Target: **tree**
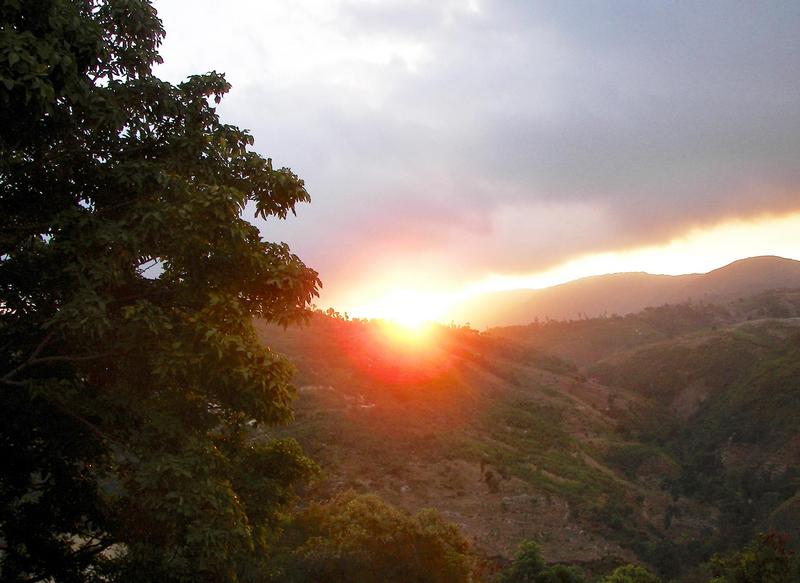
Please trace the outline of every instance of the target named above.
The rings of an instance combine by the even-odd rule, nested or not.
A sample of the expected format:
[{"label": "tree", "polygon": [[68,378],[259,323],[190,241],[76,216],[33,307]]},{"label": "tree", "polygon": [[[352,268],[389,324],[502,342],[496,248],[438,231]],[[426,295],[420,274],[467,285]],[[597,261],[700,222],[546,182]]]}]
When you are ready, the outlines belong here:
[{"label": "tree", "polygon": [[3,0],[0,4],[0,217],[0,454],[4,460],[0,484],[0,567],[4,580],[234,580],[240,565],[253,563],[269,543],[293,483],[313,470],[295,442],[257,440],[251,426],[285,421],[290,414],[292,368],[283,358],[260,346],[251,323],[254,316],[286,325],[303,317],[321,282],[284,244],[266,243],[240,213],[253,208],[257,216],[284,218],[309,197],[301,179],[248,149],[254,141],[247,132],[220,122],[214,106],[230,88],[221,74],[195,75],[177,86],[157,79],[152,72],[164,31],[148,0]]},{"label": "tree", "polygon": [[349,490],[325,504],[315,503],[295,515],[286,529],[277,564],[282,565],[276,581],[283,583],[312,583],[323,582],[352,583],[408,583],[415,582],[438,583],[465,583],[476,580],[476,565],[468,546],[456,527],[446,522],[434,510],[425,510],[413,516],[398,510],[373,495],[359,495]]},{"label": "tree", "polygon": [[794,552],[789,549],[787,536],[775,533],[762,534],[757,535],[755,540],[740,551],[725,556],[721,555],[714,555],[709,564],[713,576],[712,583],[790,583],[800,580],[800,561]]},{"label": "tree", "polygon": [[646,569],[637,565],[627,564],[617,568],[609,575],[602,580],[602,583],[660,583],[661,580],[655,575]]},{"label": "tree", "polygon": [[514,559],[510,566],[500,574],[496,583],[584,583],[585,579],[580,570],[575,567],[559,564],[547,566],[542,557],[538,544],[531,540],[525,540],[520,543]]}]

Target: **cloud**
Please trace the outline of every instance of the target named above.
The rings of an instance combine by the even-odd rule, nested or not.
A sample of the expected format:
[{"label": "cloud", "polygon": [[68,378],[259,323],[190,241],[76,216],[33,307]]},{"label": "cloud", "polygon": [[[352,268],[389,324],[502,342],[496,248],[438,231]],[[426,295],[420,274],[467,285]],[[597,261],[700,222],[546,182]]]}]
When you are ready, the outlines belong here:
[{"label": "cloud", "polygon": [[224,4],[203,0],[193,3],[191,14],[179,0],[156,1],[168,32],[161,74],[172,79],[207,69],[224,70],[235,87],[220,109],[226,120],[253,130],[257,148],[305,177],[314,201],[293,221],[263,225],[265,236],[287,240],[322,276],[333,299],[350,285],[363,285],[380,271],[430,273],[453,280],[467,280],[491,272],[540,270],[581,253],[635,247],[667,240],[697,226],[800,208],[800,3],[739,3],[659,4],[635,2],[545,3],[486,1],[455,2],[299,1],[289,3],[246,0]]}]

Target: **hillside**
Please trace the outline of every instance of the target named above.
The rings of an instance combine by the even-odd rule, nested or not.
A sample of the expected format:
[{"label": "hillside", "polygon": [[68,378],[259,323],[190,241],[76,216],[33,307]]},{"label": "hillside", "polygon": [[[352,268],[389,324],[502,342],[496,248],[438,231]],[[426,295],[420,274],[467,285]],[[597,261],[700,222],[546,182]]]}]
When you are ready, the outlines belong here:
[{"label": "hillside", "polygon": [[[626,422],[631,436],[640,441],[656,446],[680,462],[682,469],[680,477],[671,483],[670,488],[676,494],[711,503],[720,508],[720,535],[726,543],[744,543],[752,534],[753,528],[765,531],[779,524],[796,540],[800,542],[800,524],[783,522],[781,505],[788,502],[800,488],[800,431],[797,424],[800,392],[800,318],[754,320],[714,330],[695,333],[649,345],[624,354],[615,355],[592,366],[589,372],[604,382],[632,390],[650,401],[646,408],[633,411]],[[626,459],[630,471],[637,472],[636,463]]]},{"label": "hillside", "polygon": [[[316,317],[306,329],[283,331],[262,325],[261,332],[273,347],[290,355],[298,367],[299,398],[296,405],[296,422],[285,431],[298,439],[325,470],[326,480],[316,486],[321,497],[346,488],[372,492],[401,507],[414,511],[433,506],[459,526],[486,554],[508,556],[523,537],[541,539],[551,560],[597,562],[608,556],[629,560],[635,555],[607,537],[592,518],[599,512],[641,513],[636,491],[596,460],[606,439],[613,440],[616,421],[607,409],[608,389],[585,386],[563,361],[464,329],[440,329],[424,351],[388,345],[374,325]],[[497,492],[492,492],[484,477],[489,470],[497,479]],[[637,527],[648,531],[647,520],[636,518]],[[622,395],[617,406],[624,407],[628,400]],[[667,504],[663,496],[653,505]]]},{"label": "hillside", "polygon": [[734,547],[761,529],[796,524],[800,433],[793,422],[800,413],[800,320],[800,291],[768,292],[721,305],[662,306],[624,317],[545,323],[480,333],[468,328],[437,328],[426,338],[407,343],[386,333],[380,324],[330,318],[316,314],[307,327],[287,330],[258,323],[259,332],[267,344],[288,356],[298,366],[296,421],[273,435],[295,436],[323,468],[324,478],[309,486],[307,496],[323,499],[346,489],[370,492],[410,512],[432,506],[457,525],[486,556],[507,557],[524,537],[538,540],[548,561],[577,563],[598,574],[621,562],[642,561],[670,576],[708,559],[710,552]]},{"label": "hillside", "polygon": [[478,297],[455,306],[447,316],[457,322],[470,322],[474,327],[519,325],[530,323],[537,319],[574,320],[583,317],[634,313],[651,306],[682,303],[688,301],[722,303],[773,289],[800,288],[800,261],[771,256],[764,256],[740,260],[705,274],[693,274],[674,276],[639,273],[620,273],[585,278],[541,290],[521,290],[495,293]]},{"label": "hillside", "polygon": [[782,319],[800,317],[800,290],[769,290],[751,296],[743,297],[723,303],[694,303],[666,304],[655,307],[648,307],[637,313],[564,321],[540,321],[525,325],[491,328],[492,334],[566,359],[578,365],[589,365],[610,355],[694,332],[737,323],[767,318]]}]

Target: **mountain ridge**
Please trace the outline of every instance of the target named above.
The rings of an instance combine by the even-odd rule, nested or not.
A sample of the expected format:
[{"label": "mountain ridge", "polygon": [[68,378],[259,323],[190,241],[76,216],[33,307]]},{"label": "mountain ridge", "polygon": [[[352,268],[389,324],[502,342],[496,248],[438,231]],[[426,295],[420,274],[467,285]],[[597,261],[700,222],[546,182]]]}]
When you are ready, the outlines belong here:
[{"label": "mountain ridge", "polygon": [[695,301],[710,303],[722,303],[772,289],[800,288],[800,261],[776,256],[756,256],[738,260],[708,272],[677,275],[652,274],[644,272],[623,272],[590,276],[539,290],[515,290],[488,294],[459,303],[447,315],[457,322],[469,322],[478,328],[526,324],[539,319],[576,319],[615,314],[624,315],[667,303],[681,303]]}]

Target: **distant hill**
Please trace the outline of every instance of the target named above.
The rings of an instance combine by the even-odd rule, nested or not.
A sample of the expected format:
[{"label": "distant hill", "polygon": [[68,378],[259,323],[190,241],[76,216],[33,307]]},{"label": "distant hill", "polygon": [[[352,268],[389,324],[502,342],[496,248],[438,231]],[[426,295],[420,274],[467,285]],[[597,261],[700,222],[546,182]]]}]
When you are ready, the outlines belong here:
[{"label": "distant hill", "polygon": [[772,289],[800,288],[800,261],[773,256],[761,256],[740,260],[705,274],[692,274],[673,276],[642,273],[621,273],[589,277],[541,290],[519,290],[489,294],[462,303],[455,307],[448,316],[457,322],[469,322],[475,327],[516,325],[529,323],[537,319],[575,319],[616,314],[622,315],[639,311],[646,307],[687,302],[723,303]]}]

